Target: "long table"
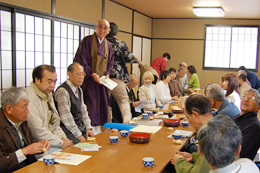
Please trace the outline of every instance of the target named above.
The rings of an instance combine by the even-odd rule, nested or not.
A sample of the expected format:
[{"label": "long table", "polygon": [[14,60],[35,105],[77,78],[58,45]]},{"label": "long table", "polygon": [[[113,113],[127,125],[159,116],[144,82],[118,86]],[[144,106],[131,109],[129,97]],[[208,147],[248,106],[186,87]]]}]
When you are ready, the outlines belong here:
[{"label": "long table", "polygon": [[[177,145],[173,143],[173,139],[166,137],[174,132],[170,132],[163,124],[161,130],[151,136],[150,142],[145,144],[139,144],[133,143],[129,141],[129,137],[122,138],[119,133],[115,134],[119,136],[119,140],[117,144],[111,144],[109,140],[109,136],[113,135],[109,129],[96,136],[96,143],[103,147],[98,151],[81,151],[81,149],[72,146],[62,151],[64,152],[87,155],[93,156],[77,166],[66,165],[62,164],[55,164],[51,166],[46,166],[43,161],[38,161],[15,172],[20,173],[45,173],[50,172],[67,173],[72,172],[79,173],[83,172],[90,173],[99,173],[103,172],[110,173],[116,173],[139,172],[156,173],[160,172],[169,161],[174,153],[176,153],[183,145]],[[152,157],[155,159],[155,163],[152,168],[147,168],[143,166],[142,159],[144,157]],[[180,126],[178,127],[174,127],[174,130],[178,129],[194,131],[194,130],[191,126],[185,127]],[[181,140],[183,144],[187,141],[187,138],[182,138]],[[176,115],[179,116],[180,114]]]}]

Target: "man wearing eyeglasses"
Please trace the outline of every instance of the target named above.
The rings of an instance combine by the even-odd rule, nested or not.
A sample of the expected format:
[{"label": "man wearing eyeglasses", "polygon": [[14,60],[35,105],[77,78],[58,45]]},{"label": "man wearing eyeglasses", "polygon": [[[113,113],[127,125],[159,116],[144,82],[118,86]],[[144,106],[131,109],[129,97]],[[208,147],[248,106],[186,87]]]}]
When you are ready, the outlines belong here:
[{"label": "man wearing eyeglasses", "polygon": [[94,133],[96,134],[101,132],[101,126],[110,120],[109,115],[109,111],[108,107],[109,101],[109,97],[107,89],[101,82],[100,77],[104,76],[109,77],[114,64],[114,59],[112,47],[110,42],[106,40],[106,36],[110,30],[110,26],[108,21],[104,19],[100,19],[95,27],[95,32],[93,35],[85,37],[81,42],[75,55],[74,62],[77,62],[82,65],[86,74],[84,81],[82,85],[83,95],[84,101],[88,108],[89,115],[91,119],[91,124],[93,128]]},{"label": "man wearing eyeglasses", "polygon": [[242,98],[241,105],[241,114],[235,120],[236,123],[240,129],[242,133],[242,149],[240,155],[241,158],[248,158],[252,160],[254,160],[255,157],[258,149],[259,149],[260,145],[260,125],[259,121],[257,117],[257,113],[260,107],[260,97],[259,92],[255,89],[249,89]]},{"label": "man wearing eyeglasses", "polygon": [[[136,86],[139,82],[139,80],[135,74],[131,74],[129,77],[129,82],[125,84],[124,89],[125,89],[127,93],[129,98],[130,104],[128,103],[130,105],[131,111],[131,119],[140,115],[142,113],[135,111],[135,107],[137,107],[142,103],[136,99],[134,92],[132,89],[136,87]],[[123,123],[123,117],[119,107],[115,100],[113,94],[111,97],[111,104],[113,117],[112,121],[118,123]]]},{"label": "man wearing eyeglasses", "polygon": [[57,108],[60,116],[61,122],[60,126],[65,133],[68,138],[73,141],[74,144],[85,141],[88,136],[93,136],[90,117],[89,119],[87,108],[83,100],[83,93],[80,87],[84,81],[85,73],[83,67],[78,63],[72,63],[67,69],[67,75],[70,78],[58,87],[55,93],[55,99]]}]

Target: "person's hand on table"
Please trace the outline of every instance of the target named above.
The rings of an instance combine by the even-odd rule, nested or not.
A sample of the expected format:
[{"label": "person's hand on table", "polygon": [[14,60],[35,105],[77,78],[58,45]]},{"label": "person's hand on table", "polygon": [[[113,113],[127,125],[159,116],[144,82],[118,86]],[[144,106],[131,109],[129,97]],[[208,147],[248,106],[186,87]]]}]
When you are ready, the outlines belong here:
[{"label": "person's hand on table", "polygon": [[179,158],[183,158],[179,155],[178,154],[174,154],[171,159],[171,164],[174,165]]},{"label": "person's hand on table", "polygon": [[43,146],[42,143],[38,142],[34,143],[33,143],[21,149],[22,151],[25,156],[30,155],[32,155],[42,153]]},{"label": "person's hand on table", "polygon": [[97,74],[96,73],[92,73],[91,77],[92,76],[94,80],[94,81],[98,83],[98,84],[102,84],[100,78],[101,77]]},{"label": "person's hand on table", "polygon": [[81,136],[77,138],[79,139],[78,140],[81,142],[85,141],[87,139],[82,136]]},{"label": "person's hand on table", "polygon": [[50,146],[50,144],[48,140],[46,139],[42,140],[38,142],[41,143],[44,149],[45,148],[47,150],[49,150]]},{"label": "person's hand on table", "polygon": [[192,160],[192,155],[190,153],[186,152],[181,152],[179,151],[176,153],[180,155],[184,157],[182,158],[184,158],[189,162],[193,161]]},{"label": "person's hand on table", "polygon": [[137,102],[133,102],[133,107],[136,107],[140,105],[142,103],[139,101],[135,101]]},{"label": "person's hand on table", "polygon": [[171,160],[171,164],[173,164],[174,165],[179,158],[183,158],[187,160],[189,162],[193,161],[192,160],[192,155],[191,154],[186,152],[182,152],[178,151],[177,153],[172,156]]},{"label": "person's hand on table", "polygon": [[109,78],[109,75],[106,75],[105,77],[106,79]]},{"label": "person's hand on table", "polygon": [[182,117],[181,115],[178,119],[179,121],[186,120],[187,120],[186,116],[184,114]]},{"label": "person's hand on table", "polygon": [[178,100],[178,96],[175,96],[170,99],[172,100]]},{"label": "person's hand on table", "polygon": [[92,130],[93,129],[87,129],[86,132],[86,138],[88,138],[90,136],[94,136],[94,134]]},{"label": "person's hand on table", "polygon": [[63,142],[63,144],[61,148],[64,149],[65,149],[73,145],[73,142],[67,138],[63,137],[65,138],[62,138]]}]

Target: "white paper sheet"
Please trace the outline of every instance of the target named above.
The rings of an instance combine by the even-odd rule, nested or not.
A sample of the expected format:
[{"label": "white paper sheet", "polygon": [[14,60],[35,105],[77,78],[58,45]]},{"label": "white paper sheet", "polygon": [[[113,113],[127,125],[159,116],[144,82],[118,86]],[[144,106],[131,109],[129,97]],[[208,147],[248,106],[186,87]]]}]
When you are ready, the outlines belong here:
[{"label": "white paper sheet", "polygon": [[[52,155],[56,153],[61,154],[68,155],[70,155],[63,158],[65,159],[59,159],[55,157],[55,162],[62,164],[73,165],[78,165],[84,161],[90,158],[92,156],[84,155],[74,154],[62,152],[55,152],[49,155]],[[43,161],[43,158],[40,158],[39,161]]]},{"label": "white paper sheet", "polygon": [[82,143],[78,143],[73,146],[75,147],[80,148],[84,150],[85,151],[99,151],[99,147],[100,148],[102,147],[97,144]]},{"label": "white paper sheet", "polygon": [[138,125],[138,126],[130,130],[130,131],[135,132],[140,132],[154,134],[158,132],[162,127],[163,126],[150,126],[142,125]]},{"label": "white paper sheet", "polygon": [[102,76],[100,79],[103,85],[107,87],[108,89],[112,91],[118,84],[109,78],[106,79],[105,76]]},{"label": "white paper sheet", "polygon": [[151,104],[151,101],[147,100],[142,100],[140,101],[141,103],[139,106],[135,107],[135,111],[137,112],[141,112],[141,108],[142,110],[147,104]]}]

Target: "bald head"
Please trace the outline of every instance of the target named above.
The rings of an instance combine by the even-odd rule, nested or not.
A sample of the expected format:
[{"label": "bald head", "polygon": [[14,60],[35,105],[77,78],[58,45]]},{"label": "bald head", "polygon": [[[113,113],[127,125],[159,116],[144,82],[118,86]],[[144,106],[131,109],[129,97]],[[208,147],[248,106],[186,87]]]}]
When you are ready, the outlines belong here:
[{"label": "bald head", "polygon": [[96,27],[95,25],[95,30],[98,38],[101,40],[106,37],[106,36],[110,31],[110,26],[109,22],[105,19],[101,19],[99,20],[98,21]]},{"label": "bald head", "polygon": [[133,89],[139,82],[139,80],[136,75],[137,74],[132,74],[129,76],[130,82],[127,83],[127,85],[129,89]]},{"label": "bald head", "polygon": [[187,69],[187,64],[185,62],[181,62],[179,65],[179,67],[181,67]]}]

